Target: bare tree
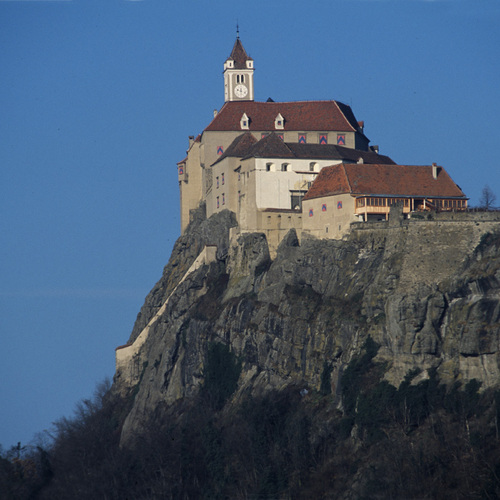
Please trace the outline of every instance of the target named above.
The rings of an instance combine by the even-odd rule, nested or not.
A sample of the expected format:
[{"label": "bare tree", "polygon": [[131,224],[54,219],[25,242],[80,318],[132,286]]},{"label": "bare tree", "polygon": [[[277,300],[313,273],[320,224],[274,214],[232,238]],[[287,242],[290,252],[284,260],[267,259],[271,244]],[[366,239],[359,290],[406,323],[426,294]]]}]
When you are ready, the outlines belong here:
[{"label": "bare tree", "polygon": [[482,193],[479,201],[480,203],[480,208],[482,208],[486,210],[489,210],[494,208],[494,204],[496,200],[496,196],[492,190],[488,185],[485,185],[482,191]]}]

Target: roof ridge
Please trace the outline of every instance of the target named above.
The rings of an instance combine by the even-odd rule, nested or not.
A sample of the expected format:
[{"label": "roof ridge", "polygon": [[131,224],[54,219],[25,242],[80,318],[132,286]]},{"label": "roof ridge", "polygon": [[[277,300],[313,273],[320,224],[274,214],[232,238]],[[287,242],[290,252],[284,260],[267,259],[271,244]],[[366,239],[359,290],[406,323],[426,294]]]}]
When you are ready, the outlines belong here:
[{"label": "roof ridge", "polygon": [[347,165],[344,163],[342,163],[342,168],[344,172],[349,189],[350,194],[351,193],[353,192],[351,184],[349,180],[349,176],[348,175],[345,166]]}]

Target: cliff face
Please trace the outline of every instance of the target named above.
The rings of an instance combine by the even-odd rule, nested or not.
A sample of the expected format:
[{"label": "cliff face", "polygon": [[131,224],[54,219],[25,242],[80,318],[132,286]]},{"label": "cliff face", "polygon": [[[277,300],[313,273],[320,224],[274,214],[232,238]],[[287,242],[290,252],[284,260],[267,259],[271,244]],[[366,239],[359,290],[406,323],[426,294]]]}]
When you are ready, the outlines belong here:
[{"label": "cliff face", "polygon": [[[242,371],[234,398],[250,393],[257,394],[293,384],[311,390],[319,389],[325,369],[331,370],[331,389],[341,406],[339,386],[343,371],[369,336],[380,346],[376,360],[385,363],[385,379],[396,387],[413,368],[422,369],[414,384],[428,376],[427,368],[436,368],[441,380],[448,383],[478,379],[484,388],[499,385],[500,287],[500,223],[492,214],[458,214],[403,222],[394,212],[389,223],[359,226],[344,240],[320,240],[303,238],[300,246],[292,230],[282,242],[275,258],[271,260],[265,237],[259,234],[228,235],[235,222],[231,213],[223,212],[207,220],[198,212],[184,237],[178,240],[161,279],[146,298],[127,346],[118,349],[115,389],[123,394],[134,394],[133,403],[122,430],[122,443],[127,444],[148,420],[179,399],[194,395],[202,384],[208,345],[212,342],[225,342],[242,361]],[[202,252],[206,245],[215,245],[211,251]]]}]

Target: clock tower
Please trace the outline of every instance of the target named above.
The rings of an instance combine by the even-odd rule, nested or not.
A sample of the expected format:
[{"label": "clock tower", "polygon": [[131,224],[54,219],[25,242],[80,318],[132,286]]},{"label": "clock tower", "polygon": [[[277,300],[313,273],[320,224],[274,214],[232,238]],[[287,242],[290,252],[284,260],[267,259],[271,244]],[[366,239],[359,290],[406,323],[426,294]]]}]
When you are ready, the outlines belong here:
[{"label": "clock tower", "polygon": [[230,56],[224,63],[224,86],[225,102],[234,101],[254,101],[254,88],[253,75],[254,71],[253,60],[247,54],[239,38],[239,34],[237,31],[237,37]]}]

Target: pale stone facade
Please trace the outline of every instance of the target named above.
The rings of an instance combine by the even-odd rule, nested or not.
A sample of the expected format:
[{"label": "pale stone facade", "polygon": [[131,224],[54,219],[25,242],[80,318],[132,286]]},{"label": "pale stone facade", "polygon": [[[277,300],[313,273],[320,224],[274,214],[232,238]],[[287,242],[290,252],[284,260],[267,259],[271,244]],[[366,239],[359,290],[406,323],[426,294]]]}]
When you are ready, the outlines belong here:
[{"label": "pale stone facade", "polygon": [[347,193],[327,198],[317,198],[303,201],[303,220],[302,224],[303,232],[319,238],[325,238],[336,239],[340,238],[349,232],[351,223],[359,220],[355,213],[355,198],[350,194]]},{"label": "pale stone facade", "polygon": [[[368,138],[364,135],[364,122],[357,122],[350,107],[337,101],[254,102],[254,62],[247,54],[238,37],[231,53],[224,63],[224,88],[225,104],[201,134],[195,139],[191,136],[186,158],[178,164],[181,213],[181,232],[185,231],[190,219],[190,212],[205,201],[208,216],[226,209],[235,212],[240,232],[265,232],[272,254],[288,230],[294,227],[300,239],[302,232],[321,238],[340,238],[349,232],[351,222],[386,219],[391,205],[401,202],[404,212],[425,209],[465,210],[467,203],[465,196],[459,189],[452,195],[433,192],[431,196],[425,189],[415,197],[404,196],[400,201],[397,197],[407,188],[394,182],[388,198],[388,191],[380,191],[380,196],[368,185],[363,192],[338,184],[335,192],[309,195],[309,189],[317,184],[314,180],[323,178],[319,173],[326,167],[345,164],[358,164],[382,168],[384,164],[395,164],[391,159],[378,154],[378,146],[370,147]],[[432,165],[433,179],[446,177],[456,187],[442,167]],[[244,134],[247,148],[239,147]],[[376,185],[376,176],[369,175]],[[394,170],[397,178],[400,170]],[[417,169],[424,167],[403,167]]]}]

